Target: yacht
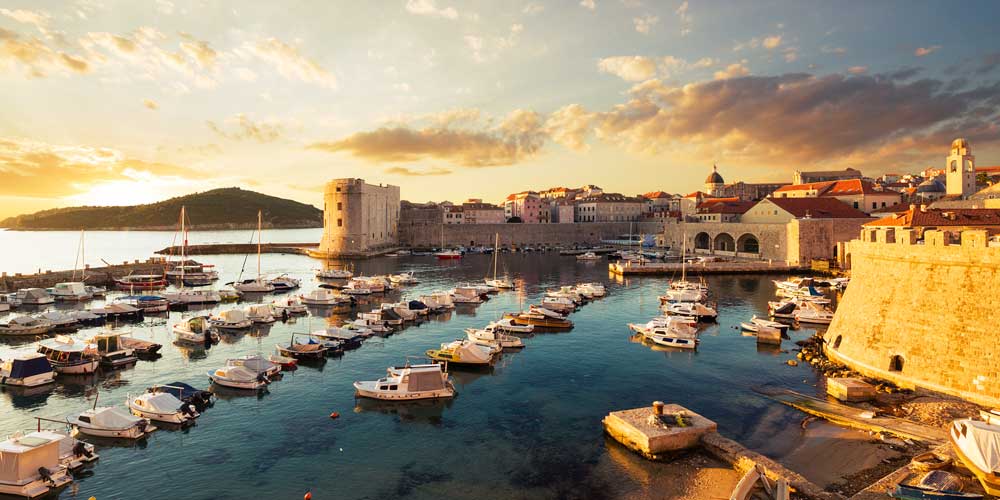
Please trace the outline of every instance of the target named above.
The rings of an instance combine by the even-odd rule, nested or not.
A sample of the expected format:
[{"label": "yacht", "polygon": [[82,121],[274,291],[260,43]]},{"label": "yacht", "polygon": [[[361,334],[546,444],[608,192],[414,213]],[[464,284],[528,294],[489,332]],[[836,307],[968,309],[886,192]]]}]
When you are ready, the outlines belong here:
[{"label": "yacht", "polygon": [[665,292],[665,295],[659,297],[661,304],[684,302],[701,302],[707,299],[706,295],[703,291],[696,289],[670,289]]},{"label": "yacht", "polygon": [[388,367],[386,377],[373,381],[357,381],[353,383],[357,396],[390,401],[405,401],[425,399],[448,398],[455,396],[455,388],[442,364],[433,363],[413,365],[408,364],[402,367]]},{"label": "yacht", "polygon": [[106,330],[93,336],[88,342],[95,345],[97,353],[100,358],[100,363],[101,367],[109,369],[115,369],[122,368],[136,364],[138,360],[133,349],[125,347],[122,338],[128,331],[116,331]]},{"label": "yacht", "polygon": [[213,336],[216,335],[211,330],[211,326],[207,317],[203,316],[194,317],[173,325],[172,329],[178,341],[197,344],[205,344],[210,343],[214,340]]},{"label": "yacht", "polygon": [[13,336],[25,336],[42,335],[50,332],[54,326],[51,322],[42,318],[38,318],[29,316],[19,316],[11,319],[4,323],[0,324],[0,336],[4,335]]},{"label": "yacht", "polygon": [[75,375],[96,373],[100,360],[96,346],[71,337],[59,335],[52,339],[47,339],[40,342],[37,352],[45,356],[57,374]]},{"label": "yacht", "polygon": [[2,362],[0,366],[0,385],[5,385],[25,387],[35,387],[55,382],[55,372],[45,355],[38,353],[24,353]]},{"label": "yacht", "polygon": [[57,300],[68,301],[84,301],[92,299],[93,295],[87,291],[86,285],[82,282],[65,282],[57,283],[51,290],[50,295]]},{"label": "yacht", "polygon": [[134,397],[130,395],[126,398],[126,404],[133,415],[142,418],[152,421],[178,425],[185,425],[193,422],[199,415],[193,404],[183,402],[173,395],[166,392],[146,392]]},{"label": "yacht", "polygon": [[426,356],[435,361],[444,361],[452,364],[469,365],[486,365],[492,362],[495,351],[489,347],[478,344],[468,340],[458,340],[448,343],[442,343],[439,349],[434,349],[426,351]]},{"label": "yacht", "polygon": [[525,347],[524,342],[518,337],[504,334],[502,330],[496,325],[491,323],[482,329],[468,328],[465,331],[469,340],[482,344],[493,344],[498,345],[502,348],[516,349]]},{"label": "yacht", "polygon": [[48,431],[40,431],[27,434],[16,433],[0,443],[0,478],[0,495],[27,498],[36,498],[48,496],[63,489],[74,480],[60,461],[60,451],[62,442],[68,438],[64,435]]},{"label": "yacht", "polygon": [[208,372],[208,376],[214,384],[225,387],[240,389],[257,390],[266,386],[269,382],[266,375],[257,373],[243,366],[227,366]]},{"label": "yacht", "polygon": [[253,323],[245,311],[238,309],[230,309],[232,310],[222,311],[219,315],[209,319],[209,324],[217,330],[243,330],[251,327]]},{"label": "yacht", "polygon": [[114,407],[95,407],[77,414],[69,416],[65,419],[78,433],[96,437],[127,439],[142,439],[157,428],[151,425],[147,419],[137,417]]},{"label": "yacht", "polygon": [[55,299],[49,294],[47,290],[40,288],[29,288],[18,290],[15,299],[15,303],[18,305],[46,305],[54,303]]},{"label": "yacht", "polygon": [[251,305],[247,311],[247,318],[254,323],[261,323],[265,324],[274,323],[276,320],[274,313],[275,312],[271,305],[267,304]]},{"label": "yacht", "polygon": [[495,232],[495,244],[492,250],[493,258],[492,268],[493,272],[492,279],[488,278],[488,277],[484,279],[486,285],[497,290],[504,290],[513,289],[515,286],[512,280],[506,275],[498,278],[498,261],[500,252],[499,251],[499,234]]}]

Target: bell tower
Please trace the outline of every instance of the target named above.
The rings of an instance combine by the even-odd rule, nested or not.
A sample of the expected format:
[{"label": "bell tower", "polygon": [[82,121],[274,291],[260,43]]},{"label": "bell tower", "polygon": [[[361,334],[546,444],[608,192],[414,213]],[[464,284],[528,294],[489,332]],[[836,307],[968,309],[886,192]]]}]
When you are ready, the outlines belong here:
[{"label": "bell tower", "polygon": [[959,196],[964,199],[975,192],[976,184],[975,158],[966,139],[960,138],[952,142],[950,154],[946,161],[946,193],[950,196]]}]

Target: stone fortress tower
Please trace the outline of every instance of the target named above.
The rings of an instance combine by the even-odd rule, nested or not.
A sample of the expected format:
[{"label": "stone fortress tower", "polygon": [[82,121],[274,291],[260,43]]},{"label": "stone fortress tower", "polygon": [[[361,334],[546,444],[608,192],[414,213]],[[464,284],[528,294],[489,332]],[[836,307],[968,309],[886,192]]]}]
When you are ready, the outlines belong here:
[{"label": "stone fortress tower", "polygon": [[717,166],[713,164],[713,171],[706,179],[704,187],[704,192],[713,197],[720,197],[725,186],[725,183],[722,177],[717,170]]},{"label": "stone fortress tower", "polygon": [[395,247],[398,242],[398,226],[400,207],[400,190],[398,186],[368,184],[362,179],[346,178],[332,180],[326,184],[324,192],[324,233],[318,249],[308,253],[312,256],[322,258],[337,258],[366,257],[380,250]]},{"label": "stone fortress tower", "polygon": [[956,196],[964,199],[976,192],[976,181],[975,158],[966,139],[958,138],[952,142],[950,155],[946,159],[946,192],[948,196]]}]

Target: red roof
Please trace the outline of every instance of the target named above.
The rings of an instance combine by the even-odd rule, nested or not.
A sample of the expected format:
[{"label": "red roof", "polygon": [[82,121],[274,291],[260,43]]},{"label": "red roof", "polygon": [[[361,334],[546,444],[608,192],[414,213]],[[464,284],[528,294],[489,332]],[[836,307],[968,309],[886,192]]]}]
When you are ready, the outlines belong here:
[{"label": "red roof", "polygon": [[775,193],[809,190],[817,190],[817,196],[840,196],[864,194],[895,194],[895,192],[890,190],[877,190],[871,182],[859,179],[847,179],[849,180],[828,181],[784,186],[776,190]]},{"label": "red roof", "polygon": [[996,174],[1000,174],[1000,166],[988,166],[986,167],[976,167],[976,172],[979,173]]},{"label": "red roof", "polygon": [[951,226],[973,227],[982,226],[1000,226],[1000,209],[939,209],[929,208],[925,210],[914,208],[898,213],[864,224],[866,226],[928,227]]},{"label": "red roof", "polygon": [[661,191],[656,191],[643,194],[642,197],[649,199],[667,198],[671,198],[672,196],[671,194]]},{"label": "red roof", "polygon": [[711,203],[706,202],[699,205],[699,213],[732,214],[744,214],[757,203],[749,201],[720,201]]},{"label": "red roof", "polygon": [[869,218],[865,213],[833,198],[780,198],[772,197],[761,201],[761,203],[768,201],[776,205],[797,218]]}]

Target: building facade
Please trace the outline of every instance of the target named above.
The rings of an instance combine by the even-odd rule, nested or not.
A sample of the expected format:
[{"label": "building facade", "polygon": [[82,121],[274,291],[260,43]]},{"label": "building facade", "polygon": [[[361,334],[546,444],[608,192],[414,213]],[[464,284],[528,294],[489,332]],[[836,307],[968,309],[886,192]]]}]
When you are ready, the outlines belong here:
[{"label": "building facade", "polygon": [[946,185],[947,195],[963,199],[967,198],[976,192],[976,177],[975,158],[969,145],[965,139],[960,138],[953,141],[950,153],[946,160]]},{"label": "building facade", "polygon": [[506,221],[504,208],[491,204],[483,203],[481,199],[471,199],[461,205],[464,215],[463,221],[467,224],[488,224],[503,223]]},{"label": "building facade", "polygon": [[800,184],[841,180],[862,179],[863,175],[860,171],[852,168],[848,168],[840,171],[795,171],[793,175],[793,184]]},{"label": "building facade", "polygon": [[574,222],[631,222],[641,220],[646,203],[643,198],[630,197],[615,193],[602,193],[582,198],[578,198],[575,207]]},{"label": "building facade", "polygon": [[505,216],[508,221],[513,218],[517,218],[522,223],[539,223],[548,222],[548,211],[547,204],[543,203],[541,197],[535,192],[528,191],[509,195],[504,204],[504,210]]},{"label": "building facade", "polygon": [[324,194],[324,232],[318,248],[310,253],[322,257],[338,257],[363,256],[373,251],[394,246],[398,243],[398,227],[400,211],[400,192],[397,186],[368,184],[362,179],[336,179],[326,184]]},{"label": "building facade", "polygon": [[832,198],[842,202],[858,210],[868,213],[898,204],[902,198],[901,193],[879,187],[868,181],[859,179],[830,181],[788,185],[777,190],[773,193],[772,198]]}]

